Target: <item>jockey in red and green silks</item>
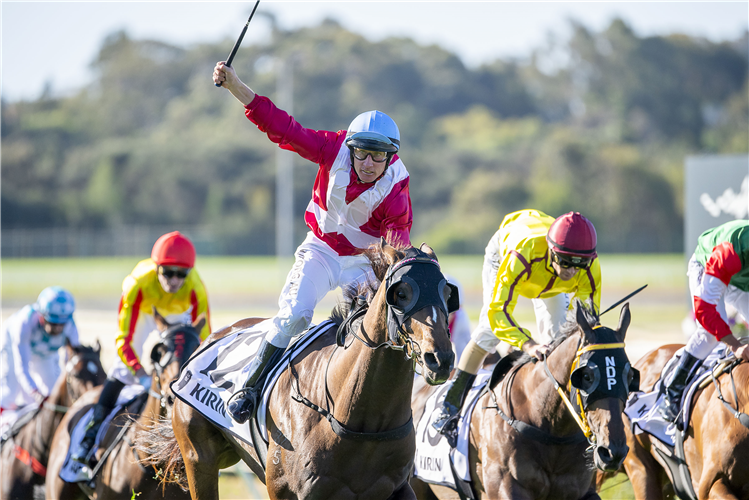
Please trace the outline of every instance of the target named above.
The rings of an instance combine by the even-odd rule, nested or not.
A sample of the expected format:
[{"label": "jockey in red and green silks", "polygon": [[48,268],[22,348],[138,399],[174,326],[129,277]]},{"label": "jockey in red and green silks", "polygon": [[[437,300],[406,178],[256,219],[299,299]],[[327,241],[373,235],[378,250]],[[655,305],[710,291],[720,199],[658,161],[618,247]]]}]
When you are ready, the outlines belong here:
[{"label": "jockey in red and green silks", "polygon": [[727,344],[736,357],[749,361],[749,346],[743,345],[731,334],[726,311],[726,304],[733,306],[744,319],[749,318],[749,220],[735,220],[704,232],[698,239],[698,245],[688,264],[688,277],[697,327],[695,332],[690,338],[677,366],[667,383],[665,403],[660,412],[669,420],[674,420],[679,412],[679,404],[690,373],[697,362],[706,358],[720,342]]}]

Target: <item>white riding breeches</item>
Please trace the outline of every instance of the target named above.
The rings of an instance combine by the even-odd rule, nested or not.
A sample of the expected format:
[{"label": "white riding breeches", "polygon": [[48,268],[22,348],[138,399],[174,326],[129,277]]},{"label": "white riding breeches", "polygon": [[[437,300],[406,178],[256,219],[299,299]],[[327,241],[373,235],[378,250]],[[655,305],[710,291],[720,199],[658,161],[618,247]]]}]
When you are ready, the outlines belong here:
[{"label": "white riding breeches", "polygon": [[[722,319],[728,324],[728,317],[726,309],[727,304],[735,308],[745,320],[749,319],[749,293],[741,290],[729,284],[716,304],[716,308]],[[697,358],[704,360],[718,344],[718,339],[697,322],[695,331],[688,340],[685,350]],[[701,288],[705,274],[704,266],[697,261],[694,254],[689,262],[687,273],[691,296],[701,296]],[[691,305],[694,309],[694,300]]]},{"label": "white riding breeches", "polygon": [[340,256],[327,245],[309,232],[305,240],[296,250],[294,264],[287,277],[286,282],[279,297],[279,313],[268,322],[269,330],[264,338],[276,347],[284,348],[288,346],[293,337],[303,332],[309,326],[316,306],[331,290],[351,284],[362,284],[375,279],[369,260],[363,255],[349,256]]}]

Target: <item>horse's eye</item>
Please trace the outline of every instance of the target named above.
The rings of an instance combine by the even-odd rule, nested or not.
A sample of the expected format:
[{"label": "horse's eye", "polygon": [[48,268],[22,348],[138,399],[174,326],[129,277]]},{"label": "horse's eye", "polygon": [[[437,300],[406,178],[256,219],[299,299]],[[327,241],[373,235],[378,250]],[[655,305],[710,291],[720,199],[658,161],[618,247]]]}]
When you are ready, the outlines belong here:
[{"label": "horse's eye", "polygon": [[404,290],[400,289],[397,292],[398,299],[405,300],[407,297],[407,295]]},{"label": "horse's eye", "polygon": [[589,371],[585,371],[583,375],[583,379],[584,381],[589,383],[593,381],[593,377]]}]

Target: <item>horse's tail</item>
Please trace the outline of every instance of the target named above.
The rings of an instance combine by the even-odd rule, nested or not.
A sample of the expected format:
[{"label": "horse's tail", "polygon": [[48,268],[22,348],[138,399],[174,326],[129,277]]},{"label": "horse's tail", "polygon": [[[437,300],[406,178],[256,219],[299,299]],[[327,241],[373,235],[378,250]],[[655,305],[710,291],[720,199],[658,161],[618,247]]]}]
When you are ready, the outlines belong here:
[{"label": "horse's tail", "polygon": [[163,487],[170,483],[174,483],[185,491],[189,490],[184,462],[173,430],[171,420],[166,417],[159,417],[158,420],[153,421],[151,425],[140,426],[133,442],[134,448],[144,457],[139,460],[140,465],[153,467]]}]

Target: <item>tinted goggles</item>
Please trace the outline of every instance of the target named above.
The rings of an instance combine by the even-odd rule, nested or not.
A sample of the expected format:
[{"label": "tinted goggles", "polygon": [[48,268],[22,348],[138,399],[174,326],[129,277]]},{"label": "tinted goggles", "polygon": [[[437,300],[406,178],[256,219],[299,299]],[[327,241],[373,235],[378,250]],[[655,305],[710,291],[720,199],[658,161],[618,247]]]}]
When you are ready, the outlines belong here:
[{"label": "tinted goggles", "polygon": [[372,160],[375,162],[382,162],[386,160],[389,152],[381,151],[376,151],[366,150],[358,148],[353,148],[353,156],[358,160],[362,161],[366,160],[367,156],[371,156]]},{"label": "tinted goggles", "polygon": [[161,266],[159,269],[159,273],[168,279],[176,277],[181,279],[185,279],[188,275],[190,271],[190,268],[176,267],[171,267]]},{"label": "tinted goggles", "polygon": [[574,267],[582,269],[588,269],[593,259],[584,257],[570,255],[566,255],[560,254],[556,252],[552,252],[552,258],[553,262],[557,263],[561,267],[566,269],[569,268]]}]

